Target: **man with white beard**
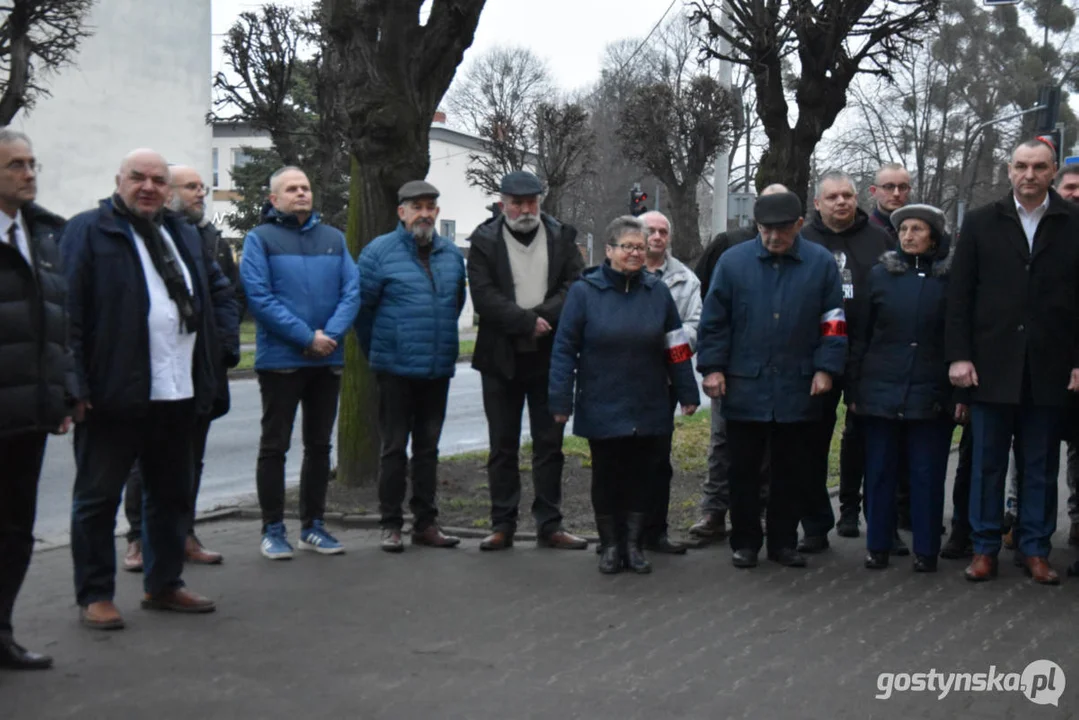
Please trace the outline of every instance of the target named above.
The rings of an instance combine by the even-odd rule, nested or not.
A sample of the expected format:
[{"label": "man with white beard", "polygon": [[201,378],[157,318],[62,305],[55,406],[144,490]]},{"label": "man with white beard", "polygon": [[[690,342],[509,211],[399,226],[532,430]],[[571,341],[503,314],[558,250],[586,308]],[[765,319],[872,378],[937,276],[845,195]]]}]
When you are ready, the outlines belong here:
[{"label": "man with white beard", "polygon": [[539,211],[543,185],[530,171],[514,171],[503,177],[500,187],[503,213],[478,226],[469,239],[468,277],[474,307],[479,316],[479,327],[472,365],[481,373],[484,406],[489,428],[490,453],[488,463],[492,533],[481,542],[481,550],[494,551],[512,547],[517,524],[521,487],[518,460],[523,409],[527,398],[533,447],[533,514],[539,546],[560,549],[585,549],[588,542],[563,530],[561,513],[562,445],[564,425],[555,422],[548,406],[548,377],[554,333],[570,285],[578,278],[585,264],[576,244],[577,230]]}]

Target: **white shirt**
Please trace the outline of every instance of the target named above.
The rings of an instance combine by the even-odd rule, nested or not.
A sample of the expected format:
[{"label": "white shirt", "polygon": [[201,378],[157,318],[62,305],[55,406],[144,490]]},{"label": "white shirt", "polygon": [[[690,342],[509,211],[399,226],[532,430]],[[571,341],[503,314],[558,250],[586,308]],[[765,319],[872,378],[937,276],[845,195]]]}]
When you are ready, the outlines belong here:
[{"label": "white shirt", "polygon": [[[155,267],[142,237],[132,229],[147,285],[150,306],[147,321],[149,342],[151,380],[150,401],[174,401],[194,398],[193,363],[197,333],[186,333],[177,304],[169,297],[166,285]],[[177,259],[183,273],[188,290],[192,291],[191,275],[168,232],[162,226],[161,233],[167,246]]]},{"label": "white shirt", "polygon": [[1049,205],[1049,197],[1048,193],[1040,206],[1029,212],[1015,199],[1016,208],[1028,242],[1029,248],[1032,252],[1034,239],[1037,228]]},{"label": "white shirt", "polygon": [[10,217],[6,212],[0,211],[0,242],[9,242],[9,233],[13,223],[15,227],[15,243],[17,247],[23,255],[29,265],[33,265],[32,256],[27,237],[26,228],[20,209],[14,218]]}]

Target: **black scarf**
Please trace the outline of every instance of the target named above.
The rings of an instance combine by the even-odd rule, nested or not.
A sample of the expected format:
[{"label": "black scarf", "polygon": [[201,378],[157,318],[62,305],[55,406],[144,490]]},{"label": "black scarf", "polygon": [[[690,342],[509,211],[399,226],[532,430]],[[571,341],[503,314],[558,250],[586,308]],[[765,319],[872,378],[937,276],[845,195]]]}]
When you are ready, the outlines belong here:
[{"label": "black scarf", "polygon": [[176,304],[187,333],[196,333],[199,327],[200,319],[180,265],[181,260],[174,255],[162,236],[160,227],[164,217],[164,211],[160,211],[151,219],[143,217],[130,210],[118,194],[113,194],[112,203],[116,214],[126,219],[134,230],[143,240],[155,269],[164,282],[170,299]]}]

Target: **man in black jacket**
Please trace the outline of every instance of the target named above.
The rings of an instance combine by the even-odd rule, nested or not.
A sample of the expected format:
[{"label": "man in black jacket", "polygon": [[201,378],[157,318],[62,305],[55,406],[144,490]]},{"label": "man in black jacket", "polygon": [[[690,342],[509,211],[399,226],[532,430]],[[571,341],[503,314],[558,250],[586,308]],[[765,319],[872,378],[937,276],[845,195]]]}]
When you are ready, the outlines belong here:
[{"label": "man in black jacket", "polygon": [[0,473],[0,668],[23,669],[51,668],[52,658],[26,650],[15,642],[12,624],[13,607],[32,557],[37,493],[47,435],[67,433],[72,411],[71,356],[67,348],[65,304],[66,283],[62,275],[57,240],[65,222],[35,204],[37,168],[30,141],[24,134],[5,128],[0,130],[0,456],[4,465]]},{"label": "man in black jacket", "polygon": [[949,375],[954,386],[972,388],[973,467],[970,512],[974,557],[965,574],[971,582],[994,578],[1001,544],[1002,501],[1012,439],[1018,440],[1017,461],[1023,463],[1017,546],[1027,573],[1039,584],[1058,584],[1059,578],[1047,561],[1056,524],[1059,447],[1066,409],[1079,386],[1079,220],[1079,209],[1050,189],[1056,166],[1053,148],[1037,139],[1021,144],[1013,153],[1008,173],[1013,189],[1005,198],[970,212],[965,218],[956,248],[949,291],[946,356],[950,364]]},{"label": "man in black jacket", "polygon": [[[869,222],[869,216],[857,206],[857,189],[851,177],[842,171],[828,171],[820,177],[814,202],[817,213],[802,231],[806,238],[822,245],[832,252],[839,267],[851,345],[860,340],[853,333],[867,324],[860,321],[870,305],[865,290],[869,272],[886,249],[889,239],[886,233]],[[814,443],[812,476],[814,484],[802,523],[804,536],[798,548],[799,552],[821,552],[829,546],[827,535],[835,522],[827,487],[829,453],[836,420],[836,413],[842,394],[843,382],[836,382],[832,390],[823,397],[823,413]],[[844,512],[854,512],[856,529],[861,482],[864,471],[864,442],[856,416],[848,411],[842,439],[840,473],[851,476],[842,486],[853,490],[853,498],[847,498]],[[895,553],[900,555],[909,553],[896,534],[897,542]]]},{"label": "man in black jacket", "polygon": [[[168,204],[169,209],[181,215],[199,230],[204,255],[215,260],[237,294],[240,283],[238,270],[230,247],[221,237],[221,233],[205,216],[206,188],[196,169],[187,166],[175,165],[170,167],[170,184],[171,194]],[[217,376],[217,391],[212,412],[197,417],[193,448],[194,460],[190,524],[185,544],[185,562],[213,565],[223,562],[222,554],[205,548],[194,533],[194,520],[197,498],[202,476],[205,452],[211,421],[227,413],[230,405],[228,370],[239,362],[238,348],[221,347]],[[141,545],[142,509],[142,480],[140,464],[136,461],[127,480],[124,501],[125,515],[129,523],[128,548],[123,562],[125,571],[141,571],[143,567]],[[238,314],[242,318],[243,310],[238,301]]]},{"label": "man in black jacket", "polygon": [[126,476],[137,457],[144,481],[144,608],[189,613],[211,612],[215,603],[186,589],[182,580],[185,540],[190,516],[195,418],[211,413],[216,396],[222,346],[237,347],[238,321],[232,288],[215,261],[204,255],[197,231],[180,216],[164,209],[169,193],[169,171],[165,160],[153,150],[135,150],[122,161],[115,195],[70,220],[60,241],[69,288],[68,301],[77,386],[75,446],[77,474],[73,491],[72,542],[77,600],[83,625],[101,630],[123,628],[124,622],[113,601],[115,586],[115,517]]},{"label": "man in black jacket", "polygon": [[532,510],[540,546],[564,549],[584,549],[588,542],[562,529],[561,498],[563,424],[555,423],[548,407],[548,377],[554,333],[569,286],[579,277],[584,262],[575,241],[576,230],[539,211],[542,184],[533,173],[518,171],[506,174],[501,183],[503,213],[478,226],[469,239],[468,276],[472,300],[480,320],[472,366],[481,373],[484,407],[488,422],[490,447],[488,477],[491,500],[492,533],[481,541],[481,550],[500,550],[512,547],[517,524],[520,489],[519,452],[523,407],[527,398],[533,447],[533,473],[534,499]]}]

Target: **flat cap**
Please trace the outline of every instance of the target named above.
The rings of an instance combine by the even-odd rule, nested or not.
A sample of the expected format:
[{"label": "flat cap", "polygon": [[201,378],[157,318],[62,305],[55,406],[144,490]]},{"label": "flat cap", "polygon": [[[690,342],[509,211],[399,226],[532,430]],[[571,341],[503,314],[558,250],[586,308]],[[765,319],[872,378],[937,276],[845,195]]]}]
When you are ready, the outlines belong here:
[{"label": "flat cap", "polygon": [[791,224],[802,217],[803,211],[801,202],[796,194],[789,192],[782,192],[758,197],[754,206],[754,218],[757,224],[765,226],[783,226]]},{"label": "flat cap", "polygon": [[408,200],[419,198],[437,198],[440,194],[438,190],[431,184],[423,180],[414,180],[406,183],[398,190],[398,202],[402,203]]},{"label": "flat cap", "polygon": [[501,194],[516,196],[531,196],[543,194],[544,189],[542,183],[536,175],[530,172],[521,170],[508,173],[502,179],[500,189]]},{"label": "flat cap", "polygon": [[897,231],[905,219],[915,218],[926,222],[935,233],[938,239],[944,235],[946,228],[946,219],[944,213],[939,209],[933,206],[925,204],[912,204],[899,208],[891,213],[890,222]]}]

